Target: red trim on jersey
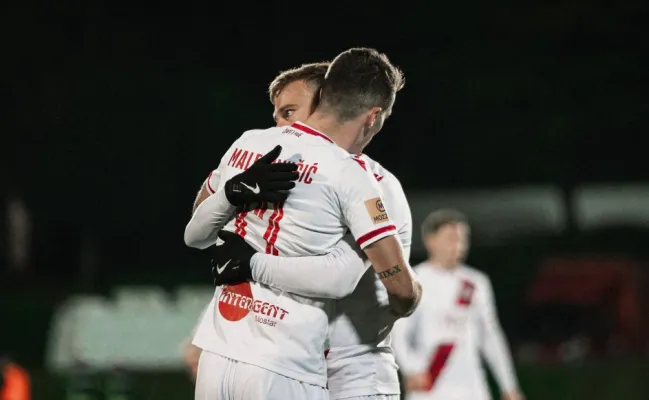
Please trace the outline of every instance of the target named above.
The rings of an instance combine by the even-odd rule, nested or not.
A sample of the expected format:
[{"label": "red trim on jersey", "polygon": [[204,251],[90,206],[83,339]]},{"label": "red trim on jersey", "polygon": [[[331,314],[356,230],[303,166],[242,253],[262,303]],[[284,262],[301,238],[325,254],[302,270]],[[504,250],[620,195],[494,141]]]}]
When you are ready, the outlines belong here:
[{"label": "red trim on jersey", "polygon": [[215,192],[215,190],[211,187],[210,182],[211,176],[212,178],[213,170],[208,176],[206,182],[206,186],[209,192],[211,192],[213,195]]},{"label": "red trim on jersey", "polygon": [[320,137],[330,142],[330,143],[334,143],[334,141],[326,135],[310,127],[297,122],[296,122],[291,125],[294,129],[298,129],[308,134]]},{"label": "red trim on jersey", "polygon": [[[354,156],[354,160],[358,162],[360,164],[363,169],[367,171],[367,165],[366,161],[359,158],[363,156],[363,153],[359,153]],[[377,182],[380,182],[384,177],[377,174],[378,173],[373,173],[374,177],[376,178]]]},{"label": "red trim on jersey", "polygon": [[245,238],[246,234],[246,229],[247,223],[245,220],[245,218],[248,213],[249,212],[240,212],[242,213],[237,214],[234,225],[235,225],[235,233],[237,234],[243,238]]},{"label": "red trim on jersey", "polygon": [[363,244],[368,241],[379,235],[389,231],[396,230],[396,226],[394,225],[390,225],[375,230],[368,233],[362,236],[356,240],[357,244],[362,247]]},{"label": "red trim on jersey", "polygon": [[266,203],[265,201],[261,203],[258,208],[254,210],[254,214],[260,218],[261,219],[263,219],[264,215],[267,210],[268,206],[267,201]]},{"label": "red trim on jersey", "polygon": [[269,224],[267,229],[263,237],[267,244],[266,247],[266,254],[279,255],[278,251],[275,246],[277,239],[278,234],[280,230],[280,222],[284,216],[283,203],[275,204],[275,209],[269,218]]},{"label": "red trim on jersey", "polygon": [[355,157],[352,159],[357,162],[366,172],[367,170],[367,169],[365,161]]},{"label": "red trim on jersey", "polygon": [[454,343],[448,343],[444,344],[440,344],[437,348],[428,371],[430,380],[427,390],[429,391],[433,388],[449,358],[450,355],[454,347]]},{"label": "red trim on jersey", "polygon": [[272,254],[275,255],[279,255],[277,248],[276,249],[275,244],[277,241],[277,237],[280,230],[280,221],[283,219],[284,215],[283,204],[279,204],[281,205],[278,205],[279,209],[279,214],[277,218],[275,220],[275,229],[272,234],[270,238],[269,243],[272,247]]}]

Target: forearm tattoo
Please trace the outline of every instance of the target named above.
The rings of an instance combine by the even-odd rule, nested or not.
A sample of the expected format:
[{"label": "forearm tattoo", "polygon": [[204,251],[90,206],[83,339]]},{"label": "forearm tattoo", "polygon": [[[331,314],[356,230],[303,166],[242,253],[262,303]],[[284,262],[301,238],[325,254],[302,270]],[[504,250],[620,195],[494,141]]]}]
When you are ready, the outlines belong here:
[{"label": "forearm tattoo", "polygon": [[380,272],[376,273],[380,280],[381,279],[385,279],[393,276],[396,275],[402,271],[400,266],[398,265],[397,265],[387,270]]}]

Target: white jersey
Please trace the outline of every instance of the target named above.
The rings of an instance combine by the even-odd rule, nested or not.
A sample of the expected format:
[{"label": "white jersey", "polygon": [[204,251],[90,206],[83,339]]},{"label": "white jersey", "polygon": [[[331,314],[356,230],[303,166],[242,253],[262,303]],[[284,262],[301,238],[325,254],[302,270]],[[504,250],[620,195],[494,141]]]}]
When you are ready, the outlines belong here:
[{"label": "white jersey", "polygon": [[[332,400],[362,396],[399,394],[398,368],[390,344],[390,333],[394,319],[384,314],[379,307],[388,305],[387,292],[371,267],[364,275],[352,294],[336,302],[336,317],[332,323],[329,342],[330,348],[327,357],[327,370],[330,395]],[[397,178],[378,163],[363,154],[360,159],[364,161],[379,183],[390,218],[396,227],[404,252],[404,257],[407,261],[410,252],[412,235],[412,219],[410,209],[403,189]]]},{"label": "white jersey", "polygon": [[497,318],[490,280],[484,273],[466,266],[460,266],[451,270],[446,270],[424,262],[415,268],[423,287],[422,301],[412,316],[397,322],[395,326],[393,344],[399,364],[404,375],[428,372],[430,379],[430,392],[409,393],[407,399],[454,400],[485,400],[490,398],[488,387],[481,364],[480,354],[484,355],[499,383],[502,391],[514,391],[517,386],[508,349]]},{"label": "white jersey", "polygon": [[[363,248],[385,237],[396,234],[396,229],[386,213],[376,179],[366,169],[365,165],[340,147],[324,134],[298,122],[291,126],[249,131],[234,143],[222,159],[217,171],[221,187],[228,179],[249,167],[255,161],[278,145],[282,145],[281,162],[296,162],[299,167],[300,177],[286,202],[275,207],[240,213],[224,228],[240,235],[253,247],[268,254],[292,257],[325,254],[331,250],[349,229],[359,246]],[[334,309],[333,301],[324,299],[312,299],[288,293],[253,282],[217,288],[215,296],[197,331],[193,343],[202,349],[239,361],[259,366],[300,381],[321,386],[326,386],[325,344],[329,321]]]}]

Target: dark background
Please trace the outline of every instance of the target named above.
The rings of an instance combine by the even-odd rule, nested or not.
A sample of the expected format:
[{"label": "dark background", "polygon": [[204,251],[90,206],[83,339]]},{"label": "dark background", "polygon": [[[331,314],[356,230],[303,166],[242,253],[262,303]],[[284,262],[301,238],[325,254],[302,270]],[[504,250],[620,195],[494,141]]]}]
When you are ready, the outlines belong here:
[{"label": "dark background", "polygon": [[[185,3],[40,2],[29,0],[7,4],[0,17],[4,111],[2,127],[2,198],[15,194],[24,200],[33,218],[34,234],[30,268],[18,274],[1,267],[0,282],[7,319],[30,320],[16,315],[23,298],[45,297],[52,305],[74,292],[104,290],[117,281],[137,283],[154,281],[163,272],[170,282],[202,282],[210,277],[200,255],[183,246],[182,235],[195,193],[223,153],[244,130],[273,125],[266,87],[278,72],[307,62],[327,60],[351,46],[370,46],[386,53],[406,74],[406,88],[399,94],[392,118],[366,152],[399,177],[406,191],[498,187],[528,184],[556,184],[569,196],[574,187],[588,182],[647,182],[644,138],[649,127],[646,34],[647,2],[566,1],[506,2],[407,2],[368,1],[321,3],[269,2]],[[26,328],[17,323],[5,336],[27,364],[39,365],[43,345],[18,346]],[[47,320],[28,330],[33,341],[43,341]],[[568,249],[579,234],[571,230],[559,240]],[[90,247],[91,262],[80,257],[82,246]]]}]

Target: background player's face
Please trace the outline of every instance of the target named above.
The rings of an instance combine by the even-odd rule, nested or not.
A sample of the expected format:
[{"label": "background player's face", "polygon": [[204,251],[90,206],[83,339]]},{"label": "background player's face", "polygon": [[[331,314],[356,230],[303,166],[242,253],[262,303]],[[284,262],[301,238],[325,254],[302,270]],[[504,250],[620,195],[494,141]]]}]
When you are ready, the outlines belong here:
[{"label": "background player's face", "polygon": [[274,110],[273,116],[278,126],[285,126],[297,121],[303,121],[307,119],[311,113],[312,104],[315,94],[313,88],[302,80],[289,83],[279,94],[275,99]]},{"label": "background player's face", "polygon": [[428,251],[434,259],[448,266],[455,266],[463,261],[467,253],[469,245],[469,228],[466,224],[460,223],[451,223],[445,225],[438,229],[437,233],[429,234],[425,239],[425,244]]}]

